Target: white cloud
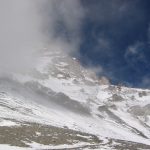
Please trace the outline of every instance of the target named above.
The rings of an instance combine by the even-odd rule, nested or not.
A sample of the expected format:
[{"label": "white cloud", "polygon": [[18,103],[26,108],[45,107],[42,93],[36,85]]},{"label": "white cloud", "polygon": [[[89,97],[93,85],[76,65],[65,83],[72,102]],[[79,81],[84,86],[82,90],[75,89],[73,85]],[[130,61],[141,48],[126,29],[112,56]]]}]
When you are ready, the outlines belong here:
[{"label": "white cloud", "polygon": [[[57,46],[66,51],[74,51],[77,50],[81,40],[81,27],[83,22],[82,20],[84,17],[84,10],[80,2],[80,0],[42,0],[44,1],[40,0],[39,1],[40,6],[42,6],[41,9],[43,19],[44,31],[48,38],[48,42],[52,43],[57,41]],[[67,50],[66,47],[66,46],[70,48]]]},{"label": "white cloud", "polygon": [[[0,63],[0,72],[6,71],[23,70],[28,69],[33,67],[36,60],[35,51],[43,47],[43,45],[48,44],[51,50],[61,49],[64,50],[69,51],[77,49],[80,42],[80,29],[84,13],[79,0],[20,0],[1,0],[0,3]],[[68,34],[61,34],[64,28]],[[64,27],[59,32],[59,27],[61,28],[62,24]]]},{"label": "white cloud", "polygon": [[37,10],[35,7],[34,3],[29,0],[1,0],[0,3],[0,71],[8,70],[11,71],[19,68],[20,70],[21,68],[25,69],[31,66],[34,61],[33,62],[34,57],[32,55],[34,51],[34,49],[38,49],[41,45],[43,39],[42,34],[40,28],[41,23],[40,20]]}]

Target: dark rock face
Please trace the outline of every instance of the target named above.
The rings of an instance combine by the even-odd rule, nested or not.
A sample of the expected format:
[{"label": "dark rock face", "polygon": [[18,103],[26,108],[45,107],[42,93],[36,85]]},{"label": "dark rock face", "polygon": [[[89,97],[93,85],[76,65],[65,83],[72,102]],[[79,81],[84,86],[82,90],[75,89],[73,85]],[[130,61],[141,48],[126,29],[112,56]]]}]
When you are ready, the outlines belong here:
[{"label": "dark rock face", "polygon": [[128,110],[130,113],[136,116],[143,116],[150,115],[150,104],[147,105],[143,106],[145,107],[138,106],[140,105],[133,106]]},{"label": "dark rock face", "polygon": [[111,99],[109,100],[115,102],[119,102],[124,101],[124,98],[121,96],[117,94],[113,94]]}]

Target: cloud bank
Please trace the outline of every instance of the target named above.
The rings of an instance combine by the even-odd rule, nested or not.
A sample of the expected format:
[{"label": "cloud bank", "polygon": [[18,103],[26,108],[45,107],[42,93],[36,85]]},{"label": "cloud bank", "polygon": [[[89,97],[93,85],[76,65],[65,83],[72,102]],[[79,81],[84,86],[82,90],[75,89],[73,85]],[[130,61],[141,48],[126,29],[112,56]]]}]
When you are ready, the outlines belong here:
[{"label": "cloud bank", "polygon": [[0,3],[0,63],[0,72],[9,72],[13,71],[27,70],[33,67],[37,59],[36,52],[43,47],[48,45],[50,50],[54,50],[61,49],[65,51],[75,51],[78,47],[80,43],[80,29],[84,13],[79,0],[35,0],[1,0]]}]

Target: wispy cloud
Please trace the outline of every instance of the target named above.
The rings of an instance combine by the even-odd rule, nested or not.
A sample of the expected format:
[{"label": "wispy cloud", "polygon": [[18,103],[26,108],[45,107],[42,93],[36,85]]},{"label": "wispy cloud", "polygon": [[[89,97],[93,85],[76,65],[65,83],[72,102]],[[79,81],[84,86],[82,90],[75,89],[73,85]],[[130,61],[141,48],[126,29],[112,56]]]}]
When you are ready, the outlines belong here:
[{"label": "wispy cloud", "polygon": [[125,53],[125,55],[132,54],[133,55],[138,53],[140,49],[140,45],[141,46],[144,44],[141,42],[137,41],[136,43],[128,47]]},{"label": "wispy cloud", "polygon": [[81,40],[81,29],[83,21],[84,15],[84,10],[80,2],[80,0],[55,0],[39,0],[40,7],[41,13],[43,20],[43,26],[44,34],[47,35],[47,39],[51,46],[51,49],[53,49],[52,45],[54,44],[52,43],[58,43],[53,47],[56,47],[57,45],[58,48],[69,52],[76,51],[79,47]]}]

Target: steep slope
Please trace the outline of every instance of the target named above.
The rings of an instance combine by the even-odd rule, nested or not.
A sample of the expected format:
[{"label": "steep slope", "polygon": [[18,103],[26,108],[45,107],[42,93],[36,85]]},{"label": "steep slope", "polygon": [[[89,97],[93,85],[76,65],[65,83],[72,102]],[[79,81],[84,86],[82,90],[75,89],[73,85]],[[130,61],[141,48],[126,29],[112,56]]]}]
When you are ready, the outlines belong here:
[{"label": "steep slope", "polygon": [[50,51],[46,48],[42,53],[37,66],[33,71],[26,73],[18,74],[14,74],[11,76],[6,77],[1,76],[0,81],[0,132],[1,138],[0,143],[23,147],[31,147],[37,149],[61,149],[65,148],[82,149],[136,149],[141,148],[146,149],[150,149],[150,104],[149,100],[150,96],[150,90],[135,89],[118,86],[109,85],[103,85],[92,71],[83,68],[77,60],[60,51]]}]

